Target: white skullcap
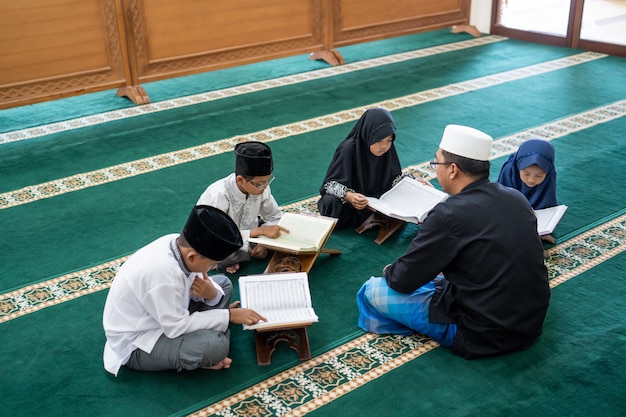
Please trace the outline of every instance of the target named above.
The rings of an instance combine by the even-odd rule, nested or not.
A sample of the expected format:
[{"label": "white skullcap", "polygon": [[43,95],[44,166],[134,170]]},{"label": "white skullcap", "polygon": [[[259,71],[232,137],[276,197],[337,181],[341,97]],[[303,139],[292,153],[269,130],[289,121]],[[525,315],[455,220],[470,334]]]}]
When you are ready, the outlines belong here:
[{"label": "white skullcap", "polygon": [[456,155],[471,159],[482,161],[489,161],[492,141],[492,137],[483,132],[473,128],[453,124],[446,126],[439,146],[441,149]]}]

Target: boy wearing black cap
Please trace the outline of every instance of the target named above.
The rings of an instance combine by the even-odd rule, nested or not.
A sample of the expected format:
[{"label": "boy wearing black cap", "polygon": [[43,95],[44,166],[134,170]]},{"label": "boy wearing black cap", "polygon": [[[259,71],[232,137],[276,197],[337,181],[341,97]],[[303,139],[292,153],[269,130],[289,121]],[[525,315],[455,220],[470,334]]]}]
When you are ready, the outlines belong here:
[{"label": "boy wearing black cap", "polygon": [[112,283],[104,308],[103,325],[107,339],[103,353],[104,366],[107,371],[117,376],[120,368],[125,365],[132,369],[150,371],[168,370],[219,369],[230,367],[232,360],[227,356],[230,342],[229,323],[252,324],[266,319],[251,309],[238,308],[238,302],[229,305],[232,292],[232,282],[224,275],[208,276],[207,271],[242,246],[240,233],[231,218],[219,209],[207,206],[195,206],[181,233],[166,235],[140,249],[123,264]]},{"label": "boy wearing black cap", "polygon": [[252,257],[261,259],[266,257],[268,253],[267,249],[261,246],[254,246],[248,243],[249,237],[267,236],[274,239],[287,230],[277,225],[283,214],[271,192],[270,185],[274,178],[272,174],[274,166],[270,147],[262,142],[254,141],[238,143],[235,147],[235,172],[209,186],[200,197],[197,204],[209,205],[220,209],[227,213],[234,221],[240,231],[243,243],[241,248],[218,264],[218,268],[229,273],[235,273],[239,268],[239,262],[248,260]]}]

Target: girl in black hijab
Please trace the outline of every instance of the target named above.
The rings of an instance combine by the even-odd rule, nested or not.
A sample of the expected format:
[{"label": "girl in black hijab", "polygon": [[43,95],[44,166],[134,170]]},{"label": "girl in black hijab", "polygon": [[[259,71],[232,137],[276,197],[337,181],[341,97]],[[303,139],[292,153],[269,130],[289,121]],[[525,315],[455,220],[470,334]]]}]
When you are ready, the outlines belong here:
[{"label": "girl in black hijab", "polygon": [[357,227],[373,213],[367,207],[367,196],[378,198],[404,176],[409,174],[403,174],[394,144],[395,138],[395,124],[389,111],[380,108],[366,110],[348,135],[336,150],[320,190],[321,198],[317,203],[320,214],[339,219],[335,228]]}]

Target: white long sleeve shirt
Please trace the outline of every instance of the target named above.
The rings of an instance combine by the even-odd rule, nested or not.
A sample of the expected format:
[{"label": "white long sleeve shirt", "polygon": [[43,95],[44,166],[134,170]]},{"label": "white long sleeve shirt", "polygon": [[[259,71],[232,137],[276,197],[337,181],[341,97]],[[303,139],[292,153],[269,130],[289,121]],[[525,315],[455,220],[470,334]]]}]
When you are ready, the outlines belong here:
[{"label": "white long sleeve shirt", "polygon": [[137,251],[122,266],[114,279],[106,300],[103,316],[103,325],[107,339],[103,356],[105,370],[117,376],[121,366],[127,363],[133,351],[138,348],[150,354],[160,336],[164,334],[169,338],[175,338],[181,335],[202,329],[211,329],[224,332],[229,328],[229,311],[225,309],[218,309],[189,313],[188,309],[190,300],[203,301],[210,305],[216,305],[224,294],[220,286],[214,283],[219,293],[213,300],[204,300],[191,296],[190,289],[195,277],[202,274],[188,271],[182,260],[177,259],[178,249],[176,244],[177,234],[171,234],[160,238]]},{"label": "white long sleeve shirt", "polygon": [[241,250],[248,251],[248,240],[250,236],[250,230],[258,227],[258,219],[259,215],[267,225],[275,225],[281,218],[283,213],[272,194],[269,185],[261,195],[247,195],[240,190],[236,183],[236,176],[234,173],[226,177],[211,184],[199,198],[197,205],[209,205],[220,209],[227,213],[233,220],[241,232],[243,243]]}]

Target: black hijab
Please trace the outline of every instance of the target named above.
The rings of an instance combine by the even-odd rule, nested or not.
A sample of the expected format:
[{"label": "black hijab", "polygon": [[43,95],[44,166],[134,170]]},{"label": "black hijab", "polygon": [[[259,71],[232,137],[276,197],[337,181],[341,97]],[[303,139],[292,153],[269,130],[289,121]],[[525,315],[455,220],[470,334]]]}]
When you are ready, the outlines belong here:
[{"label": "black hijab", "polygon": [[[391,188],[393,180],[401,174],[401,165],[394,145],[383,155],[379,157],[372,154],[368,147],[392,134],[395,143],[395,126],[392,116],[386,109],[375,108],[366,110],[348,135],[336,150],[323,183],[335,181],[367,196],[378,197]],[[322,197],[325,193],[323,184],[320,190]]]}]

